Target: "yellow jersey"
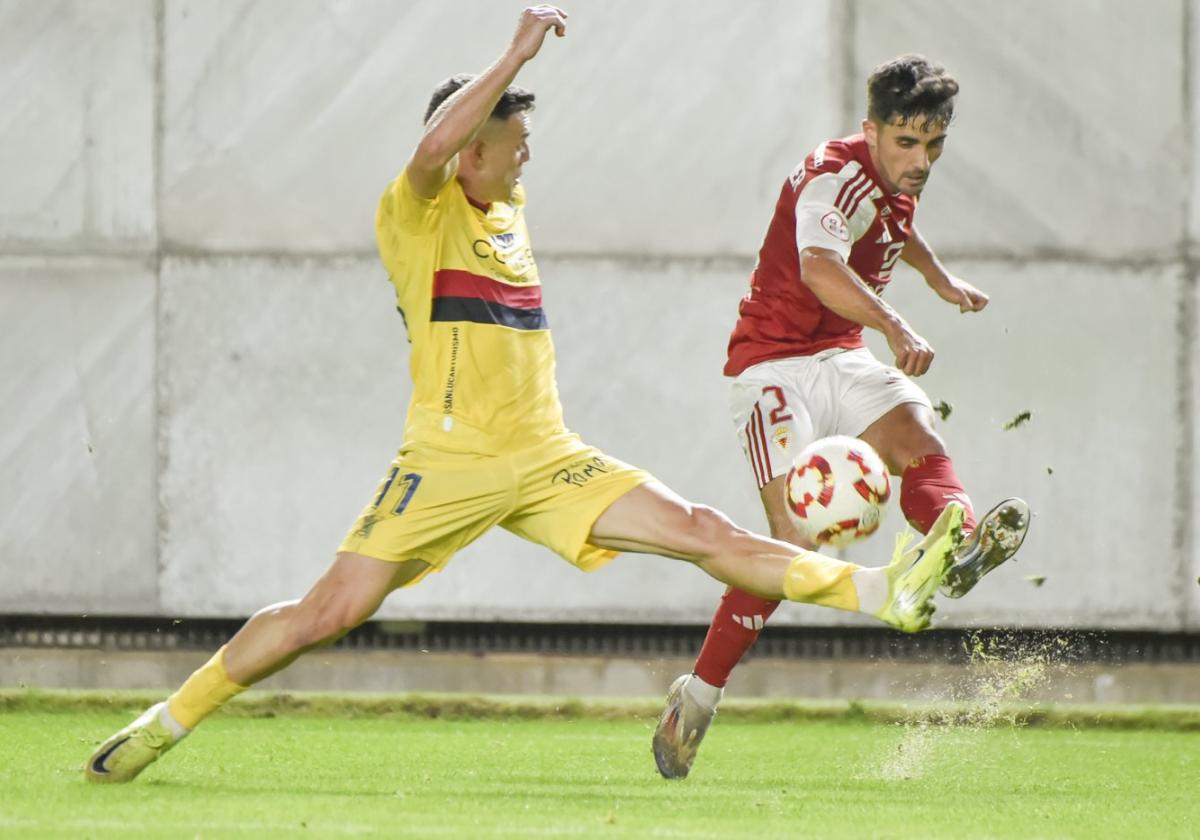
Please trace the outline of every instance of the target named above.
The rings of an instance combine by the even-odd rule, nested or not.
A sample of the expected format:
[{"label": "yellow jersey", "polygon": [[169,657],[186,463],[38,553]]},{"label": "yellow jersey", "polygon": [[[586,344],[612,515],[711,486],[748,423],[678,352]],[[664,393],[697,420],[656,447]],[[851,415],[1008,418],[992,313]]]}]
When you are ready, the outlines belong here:
[{"label": "yellow jersey", "polygon": [[422,444],[453,452],[492,454],[526,448],[565,430],[555,379],[555,357],[548,325],[542,306],[540,281],[524,219],[524,191],[518,184],[511,203],[496,202],[483,209],[469,200],[455,176],[432,199],[416,196],[404,171],[386,189],[376,215],[376,233],[381,258],[396,292],[398,307],[406,322],[411,348],[410,372],[414,386],[406,420],[405,445]]}]

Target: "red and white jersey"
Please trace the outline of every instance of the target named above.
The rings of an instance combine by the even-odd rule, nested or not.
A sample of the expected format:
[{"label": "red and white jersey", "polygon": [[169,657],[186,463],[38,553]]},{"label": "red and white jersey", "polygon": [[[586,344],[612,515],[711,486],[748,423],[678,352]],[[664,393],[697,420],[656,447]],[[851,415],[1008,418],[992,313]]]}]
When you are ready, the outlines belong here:
[{"label": "red and white jersey", "polygon": [[810,355],[833,347],[854,348],[864,346],[861,324],[841,317],[823,305],[801,278],[799,252],[807,246],[835,250],[874,291],[881,294],[912,230],[916,198],[902,194],[889,195],[882,187],[862,134],[822,143],[785,181],[750,281],[751,289],[739,304],[739,319],[730,338],[724,375],[735,376],[752,365],[771,359]]}]

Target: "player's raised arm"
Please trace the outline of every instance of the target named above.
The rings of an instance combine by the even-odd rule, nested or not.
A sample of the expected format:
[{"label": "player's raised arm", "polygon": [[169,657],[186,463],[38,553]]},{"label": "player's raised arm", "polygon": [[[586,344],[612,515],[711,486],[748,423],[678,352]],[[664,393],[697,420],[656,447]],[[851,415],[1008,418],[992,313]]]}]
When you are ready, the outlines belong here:
[{"label": "player's raised arm", "polygon": [[914,227],[901,255],[903,260],[923,275],[928,286],[944,300],[958,306],[962,313],[980,311],[989,303],[989,297],[979,289],[949,273],[917,229]]},{"label": "player's raised arm", "polygon": [[490,67],[444,102],[428,120],[424,133],[409,159],[406,170],[413,190],[423,198],[433,198],[452,175],[455,157],[474,137],[487,120],[503,93],[513,81],[524,64],[536,56],[548,31],[552,28],[559,37],[565,35],[567,14],[556,6],[538,5],[523,10],[511,42],[504,52]]},{"label": "player's raised arm", "polygon": [[920,376],[928,370],[934,356],[933,348],[908,325],[898,313],[867,286],[836,251],[810,246],[800,250],[801,278],[823,305],[842,317],[876,330],[884,335],[896,359],[896,367],[911,376]]}]

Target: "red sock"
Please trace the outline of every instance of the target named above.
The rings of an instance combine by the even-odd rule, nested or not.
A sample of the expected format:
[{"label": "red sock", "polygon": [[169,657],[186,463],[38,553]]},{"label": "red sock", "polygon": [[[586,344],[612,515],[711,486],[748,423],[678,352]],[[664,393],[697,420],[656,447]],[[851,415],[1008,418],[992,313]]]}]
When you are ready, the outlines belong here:
[{"label": "red sock", "polygon": [[973,508],[948,456],[935,454],[923,457],[905,469],[901,477],[900,507],[906,518],[912,526],[922,533],[928,532],[949,501],[953,500],[962,503],[966,509],[963,531],[973,531],[976,523]]},{"label": "red sock", "polygon": [[740,590],[730,589],[722,598],[712,622],[694,668],[694,673],[704,682],[716,687],[724,687],[733,669],[757,639],[766,621],[779,605],[779,601],[763,599]]}]

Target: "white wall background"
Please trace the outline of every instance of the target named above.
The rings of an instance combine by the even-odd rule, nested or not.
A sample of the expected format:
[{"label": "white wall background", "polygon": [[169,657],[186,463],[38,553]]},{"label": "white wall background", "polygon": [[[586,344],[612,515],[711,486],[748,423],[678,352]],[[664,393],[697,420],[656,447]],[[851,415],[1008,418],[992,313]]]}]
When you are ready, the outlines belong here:
[{"label": "white wall background", "polygon": [[[976,503],[1020,493],[1039,514],[1021,559],[939,613],[945,622],[1200,629],[1200,555],[1195,538],[1200,402],[1198,313],[1200,12],[1194,0],[1116,4],[1090,0],[656,2],[613,1],[572,6],[568,38],[548,44],[519,80],[537,91],[529,215],[555,335],[568,422],[589,440],[755,528],[765,525],[725,412],[724,345],[782,178],[819,140],[855,131],[864,109],[863,80],[873,65],[902,51],[924,51],[955,70],[963,87],[950,145],[921,206],[921,228],[953,268],[994,296],[987,313],[967,318],[935,299],[912,272],[897,277],[889,298],[941,352],[923,386],[955,407],[942,429]],[[290,0],[6,0],[0,13],[0,569],[0,611],[233,617],[302,592],[322,569],[399,445],[408,390],[403,329],[372,247],[374,200],[415,143],[428,91],[447,74],[483,69],[507,43],[520,3]],[[386,602],[384,617],[705,623],[722,587],[676,561],[628,556],[586,579],[550,554],[500,531],[465,551],[445,573]],[[852,620],[833,612],[789,605],[776,621],[814,624]],[[880,563],[890,551],[884,536],[855,548],[855,560]],[[1011,432],[1001,426],[1024,409],[1033,421]]]}]

